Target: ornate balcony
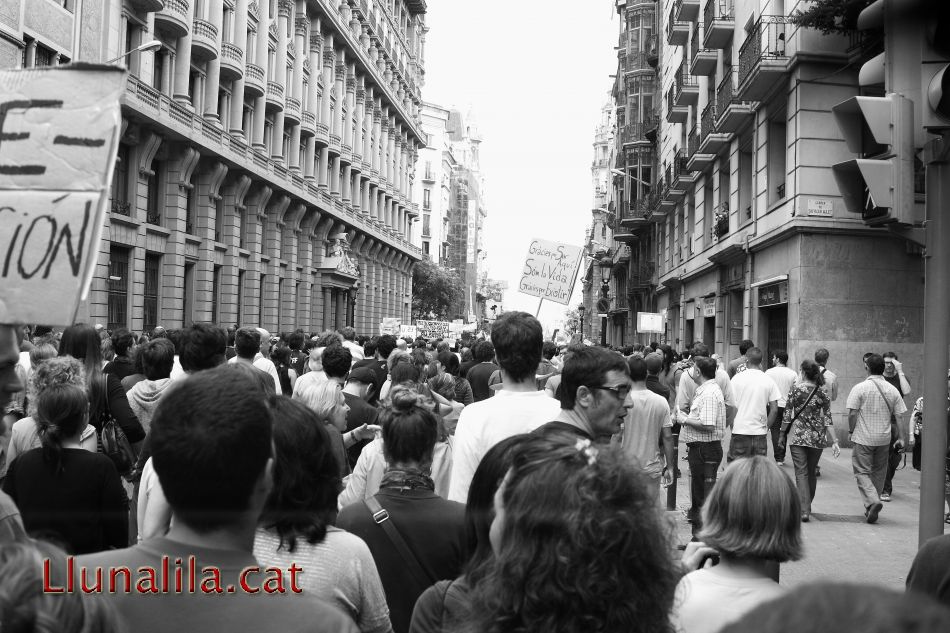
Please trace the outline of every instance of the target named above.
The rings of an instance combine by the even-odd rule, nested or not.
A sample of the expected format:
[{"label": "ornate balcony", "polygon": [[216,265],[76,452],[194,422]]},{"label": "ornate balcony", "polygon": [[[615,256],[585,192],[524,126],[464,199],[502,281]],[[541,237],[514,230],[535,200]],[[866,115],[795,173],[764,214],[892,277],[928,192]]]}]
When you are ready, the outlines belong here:
[{"label": "ornate balcony", "polygon": [[647,133],[656,127],[653,117],[648,117],[640,122],[627,124],[622,129],[621,134],[622,144],[625,146],[649,145],[653,142],[647,137]]},{"label": "ornate balcony", "polygon": [[207,20],[195,18],[193,22],[192,39],[192,56],[198,60],[210,60],[218,57],[218,30],[216,26]]},{"label": "ornate balcony", "polygon": [[689,112],[689,108],[685,106],[676,106],[676,85],[671,85],[667,94],[667,107],[666,120],[670,123],[686,123]]},{"label": "ornate balcony", "polygon": [[658,36],[654,33],[649,39],[646,44],[646,60],[649,66],[655,69],[657,68],[659,59],[659,41]]},{"label": "ornate balcony", "polygon": [[130,4],[143,12],[158,12],[164,9],[164,4],[162,0],[129,0]]},{"label": "ornate balcony", "polygon": [[759,17],[752,29],[748,34],[739,51],[738,94],[741,98],[751,100],[761,100],[768,95],[780,80],[786,75],[789,61],[786,51],[786,33],[789,19],[785,16],[770,16],[764,15]]},{"label": "ornate balcony", "polygon": [[697,76],[709,76],[715,73],[718,62],[718,53],[715,49],[702,48],[698,45],[701,40],[698,24],[692,35],[690,45],[690,74]]},{"label": "ornate balcony", "polygon": [[739,101],[734,89],[734,79],[737,73],[730,69],[717,88],[716,96],[717,110],[716,130],[721,133],[735,133],[752,120],[753,112],[753,102]]},{"label": "ornate balcony", "polygon": [[671,189],[688,191],[689,187],[698,179],[698,174],[689,168],[687,161],[687,150],[679,149],[674,155],[671,167]]},{"label": "ornate balcony", "polygon": [[716,127],[717,115],[716,101],[710,101],[704,109],[701,116],[699,153],[717,154],[728,144],[731,139],[732,134],[723,134],[719,133]]},{"label": "ornate balcony", "polygon": [[649,225],[649,218],[652,212],[652,198],[648,196],[630,202],[626,208],[622,208],[622,213],[619,219],[620,226],[624,229],[636,229]]},{"label": "ornate balcony", "polygon": [[285,125],[298,125],[301,120],[301,107],[300,100],[294,97],[287,96],[285,100],[284,116],[285,120]]},{"label": "ornate balcony", "polygon": [[245,93],[251,97],[255,98],[263,96],[265,91],[265,74],[262,67],[252,63],[246,63],[245,88]]},{"label": "ornate balcony", "polygon": [[673,10],[673,14],[676,20],[686,22],[694,22],[698,19],[700,0],[676,0]]},{"label": "ornate balcony", "polygon": [[687,168],[694,171],[694,173],[701,172],[711,166],[716,158],[715,154],[699,153],[700,142],[699,133],[695,128],[690,131],[688,136],[687,153]]},{"label": "ornate balcony", "polygon": [[627,281],[627,286],[628,290],[639,289],[646,289],[656,285],[656,281],[655,277],[656,271],[656,265],[654,261],[647,260],[636,262],[632,265]]},{"label": "ornate balcony", "polygon": [[729,207],[727,202],[716,206],[714,212],[714,219],[711,231],[711,237],[717,239],[721,238],[729,233],[730,228],[729,219]]},{"label": "ornate balcony", "polygon": [[266,105],[269,109],[279,111],[284,109],[284,88],[280,83],[272,81],[268,81],[267,84],[266,101]]},{"label": "ornate balcony", "polygon": [[686,45],[689,35],[689,24],[686,22],[682,22],[674,19],[675,7],[670,11],[670,18],[667,23],[667,41],[669,45],[680,46]]},{"label": "ornate balcony", "polygon": [[323,122],[317,121],[315,126],[316,132],[315,141],[316,139],[317,144],[323,147],[329,145],[329,133],[327,124]]},{"label": "ornate balcony", "polygon": [[314,113],[309,111],[303,111],[301,117],[301,136],[305,138],[315,136],[316,132],[316,118]]},{"label": "ornate balcony", "polygon": [[714,49],[721,49],[726,47],[732,39],[735,28],[735,15],[734,0],[707,0],[704,11],[704,47]]},{"label": "ornate balcony", "polygon": [[629,74],[652,73],[654,70],[648,62],[646,53],[636,52],[632,52],[625,57],[624,73]]},{"label": "ornate balcony", "polygon": [[188,32],[191,26],[188,21],[189,9],[190,4],[188,0],[164,0],[164,6],[162,10],[155,13],[155,28],[165,32],[175,39],[185,36]]},{"label": "ornate balcony", "polygon": [[680,106],[685,106],[694,105],[698,102],[699,92],[698,83],[695,77],[689,74],[685,60],[683,60],[680,65],[675,77],[675,84],[676,88],[675,99],[675,105]]},{"label": "ornate balcony", "polygon": [[222,79],[226,81],[231,81],[239,79],[244,76],[244,71],[245,67],[244,60],[244,51],[239,47],[234,44],[227,42],[223,42],[221,48],[220,71]]}]

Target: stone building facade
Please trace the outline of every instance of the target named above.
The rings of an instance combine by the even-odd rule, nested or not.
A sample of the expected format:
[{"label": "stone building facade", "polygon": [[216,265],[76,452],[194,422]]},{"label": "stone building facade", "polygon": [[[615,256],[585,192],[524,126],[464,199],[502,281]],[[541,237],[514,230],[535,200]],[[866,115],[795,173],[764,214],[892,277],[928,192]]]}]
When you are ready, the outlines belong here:
[{"label": "stone building facade", "polygon": [[178,327],[199,321],[261,325],[273,331],[333,329],[347,324],[373,334],[383,317],[409,318],[412,266],[422,255],[410,242],[417,207],[410,201],[417,151],[424,143],[420,122],[425,0],[66,0],[0,0],[0,48],[18,47],[14,65],[34,66],[65,61],[107,61],[157,38],[163,45],[158,51],[133,52],[122,59],[130,71],[123,107],[123,128],[97,273],[80,318],[112,327]]}]

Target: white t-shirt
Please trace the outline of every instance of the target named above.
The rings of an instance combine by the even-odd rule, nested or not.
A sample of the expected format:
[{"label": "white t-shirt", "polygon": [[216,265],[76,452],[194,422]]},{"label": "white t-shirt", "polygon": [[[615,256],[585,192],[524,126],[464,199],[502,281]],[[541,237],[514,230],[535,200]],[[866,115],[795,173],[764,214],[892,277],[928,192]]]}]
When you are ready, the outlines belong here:
[{"label": "white t-shirt", "polygon": [[[728,624],[734,622],[759,605],[782,595],[785,590],[769,578],[737,578],[723,573],[715,567],[692,571],[682,578],[676,587],[671,618],[674,629],[677,633],[717,633]],[[735,375],[745,374],[748,370]]]},{"label": "white t-shirt", "polygon": [[312,385],[329,379],[323,371],[310,371],[298,377],[294,385],[292,396],[298,397],[301,392]]},{"label": "white t-shirt", "polygon": [[749,367],[744,371],[736,373],[732,380],[733,393],[738,411],[734,420],[732,430],[734,434],[749,435],[765,435],[767,431],[768,403],[772,401],[778,401],[781,396],[775,382],[761,370]]},{"label": "white t-shirt", "polygon": [[632,408],[628,411],[624,424],[622,444],[624,454],[635,461],[638,468],[655,478],[660,476],[663,466],[662,452],[659,447],[659,440],[662,428],[672,426],[669,402],[661,396],[645,389],[630,392],[630,396],[633,402]]},{"label": "white t-shirt", "polygon": [[779,391],[780,397],[778,401],[778,406],[784,408],[786,405],[787,396],[796,382],[798,375],[794,370],[784,366],[777,366],[766,370],[765,374],[773,379]]},{"label": "white t-shirt", "polygon": [[[279,395],[282,393],[279,376],[275,364],[269,359],[264,357],[261,353],[257,353],[253,362],[254,367],[267,373],[271,376],[274,381],[275,389],[275,393]],[[237,357],[235,356],[228,360],[228,363],[233,363],[237,362]],[[296,388],[293,393],[296,393]]]},{"label": "white t-shirt", "polygon": [[456,427],[449,500],[465,503],[473,475],[482,457],[497,443],[509,437],[530,432],[541,425],[554,420],[560,411],[560,403],[546,395],[543,391],[515,392],[502,390],[496,392],[491,398],[466,406],[461,413]]}]

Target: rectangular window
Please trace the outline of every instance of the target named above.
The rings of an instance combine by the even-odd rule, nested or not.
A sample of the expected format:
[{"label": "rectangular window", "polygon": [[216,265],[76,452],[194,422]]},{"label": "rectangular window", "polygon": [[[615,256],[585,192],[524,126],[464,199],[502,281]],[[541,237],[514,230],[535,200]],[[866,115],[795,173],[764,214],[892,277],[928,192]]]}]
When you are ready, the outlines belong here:
[{"label": "rectangular window", "polygon": [[194,289],[194,274],[195,266],[194,262],[185,262],[184,275],[182,282],[183,290],[183,327],[190,327],[193,323]]},{"label": "rectangular window", "polygon": [[283,300],[282,302],[283,294],[284,279],[280,278],[277,283],[277,306],[276,304],[277,312],[277,329],[279,330],[282,324],[282,320],[283,314],[282,308]]},{"label": "rectangular window", "polygon": [[422,244],[422,251],[424,255],[429,256],[430,252],[430,245],[428,241],[423,241]]},{"label": "rectangular window", "polygon": [[111,212],[128,216],[130,215],[130,204],[128,198],[129,170],[130,156],[130,147],[124,144],[120,144],[114,169],[113,179],[111,193]]},{"label": "rectangular window", "polygon": [[222,237],[220,229],[224,215],[224,207],[223,198],[218,197],[215,203],[215,207],[214,214],[211,220],[214,238],[216,242],[222,242]]},{"label": "rectangular window", "polygon": [[113,330],[119,328],[128,327],[128,301],[129,271],[130,250],[124,247],[112,245],[110,249],[108,286],[108,329]]},{"label": "rectangular window", "polygon": [[236,323],[242,323],[243,317],[244,290],[245,278],[245,271],[239,269],[238,273],[237,284],[236,311]]},{"label": "rectangular window", "polygon": [[429,238],[431,229],[430,224],[431,218],[430,214],[423,214],[423,220],[422,235]]},{"label": "rectangular window", "polygon": [[221,266],[215,265],[213,269],[211,289],[211,323],[218,324],[218,297],[220,276]]},{"label": "rectangular window", "polygon": [[769,121],[768,130],[768,168],[768,180],[769,186],[768,199],[769,205],[774,204],[785,198],[786,176],[786,151],[787,147],[786,132],[786,123],[784,119],[778,119]]},{"label": "rectangular window", "polygon": [[194,234],[195,227],[194,222],[196,215],[197,199],[198,197],[197,184],[193,175],[190,187],[186,188],[186,203],[185,226],[185,232],[188,234]]},{"label": "rectangular window", "polygon": [[242,207],[237,210],[237,227],[239,248],[245,248],[245,230],[246,208]]},{"label": "rectangular window", "polygon": [[431,209],[431,190],[427,188],[423,190],[423,208],[427,210]]},{"label": "rectangular window", "polygon": [[164,182],[165,171],[164,162],[154,158],[152,165],[152,174],[147,177],[147,199],[146,222],[152,224],[157,225],[161,225],[161,192]]},{"label": "rectangular window", "polygon": [[158,325],[158,315],[161,263],[161,254],[146,253],[145,260],[144,292],[143,295],[144,302],[143,311],[143,326],[146,331],[151,330]]},{"label": "rectangular window", "polygon": [[259,280],[259,295],[256,326],[261,326],[263,319],[263,307],[266,278],[266,274],[261,274]]}]

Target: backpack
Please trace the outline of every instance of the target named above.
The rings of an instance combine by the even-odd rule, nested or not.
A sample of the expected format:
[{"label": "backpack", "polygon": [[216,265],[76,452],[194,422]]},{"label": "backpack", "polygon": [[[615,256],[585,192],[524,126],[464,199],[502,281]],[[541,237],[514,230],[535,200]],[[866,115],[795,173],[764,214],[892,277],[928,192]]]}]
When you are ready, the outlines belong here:
[{"label": "backpack", "polygon": [[104,404],[99,414],[98,450],[112,461],[121,476],[130,476],[137,460],[136,453],[124,432],[113,416],[108,401],[108,377],[103,375],[101,385]]}]

